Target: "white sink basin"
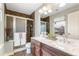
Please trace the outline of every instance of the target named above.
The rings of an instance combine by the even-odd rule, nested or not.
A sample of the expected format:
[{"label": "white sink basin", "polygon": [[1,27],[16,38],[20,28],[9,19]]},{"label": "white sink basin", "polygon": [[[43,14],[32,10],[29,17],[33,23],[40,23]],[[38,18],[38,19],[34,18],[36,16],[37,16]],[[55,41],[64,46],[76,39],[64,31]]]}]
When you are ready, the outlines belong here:
[{"label": "white sink basin", "polygon": [[64,47],[59,46],[58,49],[63,50],[64,50]]}]

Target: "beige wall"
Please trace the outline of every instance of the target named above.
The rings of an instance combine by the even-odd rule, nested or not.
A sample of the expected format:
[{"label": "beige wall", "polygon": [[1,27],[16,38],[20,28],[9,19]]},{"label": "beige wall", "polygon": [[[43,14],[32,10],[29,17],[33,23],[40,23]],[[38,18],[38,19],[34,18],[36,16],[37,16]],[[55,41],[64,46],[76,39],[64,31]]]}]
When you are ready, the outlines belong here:
[{"label": "beige wall", "polygon": [[0,3],[0,55],[3,55],[4,51],[4,48],[3,50],[4,46],[4,5]]},{"label": "beige wall", "polygon": [[68,14],[68,33],[70,33],[70,35],[79,36],[79,11],[78,11]]}]

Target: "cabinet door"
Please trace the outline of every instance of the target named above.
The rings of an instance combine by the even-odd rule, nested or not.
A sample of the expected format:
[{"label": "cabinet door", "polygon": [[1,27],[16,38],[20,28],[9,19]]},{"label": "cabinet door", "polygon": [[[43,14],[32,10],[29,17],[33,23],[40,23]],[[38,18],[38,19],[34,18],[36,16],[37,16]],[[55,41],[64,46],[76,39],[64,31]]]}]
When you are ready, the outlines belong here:
[{"label": "cabinet door", "polygon": [[32,41],[32,55],[35,56],[35,45]]},{"label": "cabinet door", "polygon": [[55,52],[54,53],[53,48],[51,48],[51,47],[47,45],[42,43],[42,55],[47,56],[57,56]]},{"label": "cabinet door", "polygon": [[45,56],[58,56],[56,54],[49,49],[45,48],[43,49],[42,50],[42,55]]},{"label": "cabinet door", "polygon": [[42,50],[42,56],[51,56],[51,54],[44,50]]},{"label": "cabinet door", "polygon": [[35,40],[31,40],[32,44],[32,54],[35,56],[40,56],[41,55],[41,51],[40,42],[39,42]]},{"label": "cabinet door", "polygon": [[40,46],[36,46],[35,44],[35,54],[36,56],[40,56],[41,55],[41,51]]}]

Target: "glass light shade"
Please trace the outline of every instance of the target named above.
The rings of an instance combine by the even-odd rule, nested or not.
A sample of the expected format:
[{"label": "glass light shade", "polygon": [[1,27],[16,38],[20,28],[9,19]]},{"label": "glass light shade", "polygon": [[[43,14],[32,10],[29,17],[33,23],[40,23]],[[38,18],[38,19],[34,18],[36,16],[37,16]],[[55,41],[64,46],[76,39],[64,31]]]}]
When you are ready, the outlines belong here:
[{"label": "glass light shade", "polygon": [[50,13],[53,11],[51,9],[47,11]]},{"label": "glass light shade", "polygon": [[61,3],[60,2],[59,7],[62,7],[66,5],[66,3]]}]

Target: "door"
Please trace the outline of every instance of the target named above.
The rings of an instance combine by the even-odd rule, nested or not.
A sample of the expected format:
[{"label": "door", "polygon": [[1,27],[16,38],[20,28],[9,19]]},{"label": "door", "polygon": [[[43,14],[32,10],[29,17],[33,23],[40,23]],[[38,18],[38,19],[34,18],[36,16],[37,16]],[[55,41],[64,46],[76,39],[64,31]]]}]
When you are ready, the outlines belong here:
[{"label": "door", "polygon": [[27,32],[26,27],[27,29],[26,24],[26,19],[22,18],[16,17],[14,21],[14,46],[19,46],[27,44],[26,43],[26,30]]}]

